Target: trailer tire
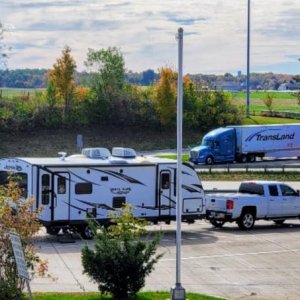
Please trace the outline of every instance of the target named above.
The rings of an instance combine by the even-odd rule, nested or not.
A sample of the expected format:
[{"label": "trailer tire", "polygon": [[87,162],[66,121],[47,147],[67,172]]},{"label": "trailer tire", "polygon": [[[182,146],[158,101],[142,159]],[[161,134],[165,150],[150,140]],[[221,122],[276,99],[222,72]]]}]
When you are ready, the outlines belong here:
[{"label": "trailer tire", "polygon": [[256,157],[255,154],[250,154],[250,156],[249,154],[247,158],[248,162],[250,162],[252,163],[256,161]]},{"label": "trailer tire", "polygon": [[82,227],[81,225],[79,232],[80,230],[80,234],[83,239],[89,240],[93,239],[94,235],[94,234],[91,228],[87,225],[83,225]]},{"label": "trailer tire", "polygon": [[281,219],[279,220],[274,220],[274,223],[277,225],[282,225],[285,221],[285,219]]},{"label": "trailer tire", "polygon": [[205,161],[206,164],[209,165],[213,165],[214,164],[214,160],[212,156],[208,156]]},{"label": "trailer tire", "polygon": [[210,222],[214,227],[219,228],[223,227],[223,226],[225,223],[225,221],[215,219],[211,219]]},{"label": "trailer tire", "polygon": [[47,234],[52,235],[57,235],[61,229],[60,227],[54,227],[48,226],[50,227],[46,227],[46,230]]},{"label": "trailer tire", "polygon": [[238,221],[237,222],[238,225],[241,230],[248,230],[252,229],[255,223],[255,213],[251,210],[244,210],[241,215]]},{"label": "trailer tire", "polygon": [[247,163],[247,156],[243,154],[242,154],[240,158],[240,162],[243,163]]}]

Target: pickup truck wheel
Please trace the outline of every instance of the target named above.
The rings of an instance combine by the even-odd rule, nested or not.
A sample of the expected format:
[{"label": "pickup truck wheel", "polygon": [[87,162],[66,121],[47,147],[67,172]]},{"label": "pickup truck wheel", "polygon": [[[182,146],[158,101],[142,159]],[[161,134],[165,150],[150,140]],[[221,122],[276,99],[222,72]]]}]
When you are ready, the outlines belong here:
[{"label": "pickup truck wheel", "polygon": [[225,223],[225,221],[213,219],[211,219],[210,222],[213,226],[217,228],[221,228]]},{"label": "pickup truck wheel", "polygon": [[254,213],[249,211],[244,211],[246,212],[243,212],[240,218],[237,223],[240,229],[243,230],[249,230],[253,228],[255,221],[255,217]]},{"label": "pickup truck wheel", "polygon": [[206,164],[209,165],[213,165],[214,164],[214,160],[212,156],[208,156],[205,161]]}]

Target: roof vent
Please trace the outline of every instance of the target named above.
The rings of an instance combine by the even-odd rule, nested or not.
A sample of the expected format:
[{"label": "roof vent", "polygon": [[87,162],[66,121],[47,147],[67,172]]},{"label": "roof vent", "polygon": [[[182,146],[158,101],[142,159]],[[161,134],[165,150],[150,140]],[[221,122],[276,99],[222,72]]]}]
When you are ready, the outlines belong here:
[{"label": "roof vent", "polygon": [[115,146],[112,150],[112,156],[116,157],[129,158],[134,158],[136,157],[136,153],[134,149],[130,148],[116,147]]},{"label": "roof vent", "polygon": [[82,154],[87,157],[89,158],[98,159],[106,159],[111,156],[111,155],[110,151],[106,148],[83,148],[82,150]]}]

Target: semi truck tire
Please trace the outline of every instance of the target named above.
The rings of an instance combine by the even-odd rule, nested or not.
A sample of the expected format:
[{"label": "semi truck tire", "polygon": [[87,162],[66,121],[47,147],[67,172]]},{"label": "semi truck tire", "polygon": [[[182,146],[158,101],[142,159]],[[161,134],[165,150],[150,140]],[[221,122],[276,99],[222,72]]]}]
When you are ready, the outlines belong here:
[{"label": "semi truck tire", "polygon": [[252,229],[255,223],[255,214],[253,211],[249,210],[244,210],[241,215],[238,221],[237,222],[238,225],[241,230],[248,230]]},{"label": "semi truck tire", "polygon": [[214,160],[212,156],[208,156],[205,161],[206,164],[209,165],[213,165],[214,164]]},{"label": "semi truck tire", "polygon": [[253,162],[257,161],[256,160],[256,158],[255,154],[249,154],[247,158],[247,161],[252,163]]}]

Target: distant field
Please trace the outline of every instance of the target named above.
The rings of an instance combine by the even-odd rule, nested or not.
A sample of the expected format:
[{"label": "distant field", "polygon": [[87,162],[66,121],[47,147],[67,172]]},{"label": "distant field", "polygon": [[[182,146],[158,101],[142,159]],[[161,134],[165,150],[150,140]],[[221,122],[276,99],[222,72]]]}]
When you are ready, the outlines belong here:
[{"label": "distant field", "polygon": [[15,88],[0,88],[0,96],[7,98],[11,98],[10,99],[15,97],[29,95],[27,94],[32,95],[36,92],[46,90],[44,89],[33,89]]},{"label": "distant field", "polygon": [[[253,113],[262,111],[267,110],[264,104],[263,100],[268,93],[273,95],[273,111],[287,111],[300,112],[300,106],[297,101],[297,99],[294,93],[286,92],[280,92],[272,91],[270,92],[250,92],[250,112]],[[237,93],[232,93],[233,102],[238,105],[246,105],[246,92],[239,92]]]}]

